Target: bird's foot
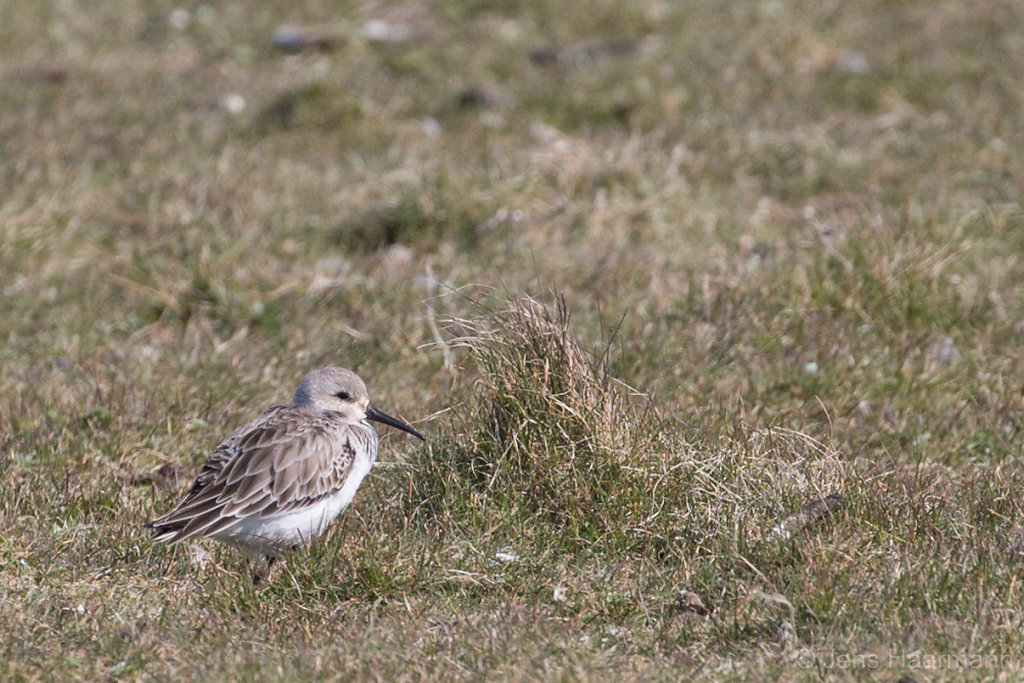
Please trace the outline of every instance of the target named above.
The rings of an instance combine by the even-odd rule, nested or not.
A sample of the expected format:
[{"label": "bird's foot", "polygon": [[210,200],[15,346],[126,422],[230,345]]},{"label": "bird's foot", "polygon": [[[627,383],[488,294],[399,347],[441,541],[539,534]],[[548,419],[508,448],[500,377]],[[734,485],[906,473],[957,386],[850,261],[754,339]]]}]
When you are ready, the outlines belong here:
[{"label": "bird's foot", "polygon": [[266,556],[266,564],[261,568],[259,567],[260,561],[258,559],[254,561],[254,567],[252,579],[254,586],[258,586],[269,576],[277,558],[270,556]]}]

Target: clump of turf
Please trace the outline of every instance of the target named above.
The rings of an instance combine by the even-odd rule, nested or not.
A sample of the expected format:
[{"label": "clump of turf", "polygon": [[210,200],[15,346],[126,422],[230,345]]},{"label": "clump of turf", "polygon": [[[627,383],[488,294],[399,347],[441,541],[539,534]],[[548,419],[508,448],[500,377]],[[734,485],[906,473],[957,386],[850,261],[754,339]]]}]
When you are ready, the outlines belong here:
[{"label": "clump of turf", "polygon": [[563,297],[550,309],[529,297],[512,303],[499,313],[481,319],[457,321],[461,334],[454,343],[469,350],[479,372],[470,420],[471,429],[455,448],[457,469],[482,497],[496,499],[499,506],[563,525],[573,538],[592,539],[622,525],[621,508],[611,504],[616,495],[632,488],[628,466],[631,456],[648,436],[650,421],[638,408],[637,393],[610,378],[607,362],[583,350],[570,333],[570,314]]},{"label": "clump of turf", "polygon": [[474,319],[457,319],[452,326],[459,333],[451,345],[467,350],[475,372],[469,399],[448,431],[440,450],[415,465],[419,473],[411,499],[434,517],[450,517],[453,510],[460,511],[453,523],[503,534],[544,549],[569,552],[586,547],[613,553],[650,554],[661,557],[676,550],[717,552],[738,540],[731,538],[735,528],[749,530],[752,540],[773,524],[780,511],[836,489],[841,472],[839,459],[828,449],[792,436],[728,436],[688,444],[681,424],[661,420],[651,398],[610,376],[606,353],[587,352],[572,334],[569,311],[562,297],[550,308],[529,297],[510,302],[502,310]]}]

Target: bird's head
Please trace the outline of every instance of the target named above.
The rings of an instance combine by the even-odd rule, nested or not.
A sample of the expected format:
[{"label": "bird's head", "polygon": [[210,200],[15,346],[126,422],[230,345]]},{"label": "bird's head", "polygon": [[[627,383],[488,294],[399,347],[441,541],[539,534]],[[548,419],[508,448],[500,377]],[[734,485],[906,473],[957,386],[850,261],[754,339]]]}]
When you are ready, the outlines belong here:
[{"label": "bird's head", "polygon": [[295,406],[304,406],[320,412],[332,412],[340,414],[349,423],[356,424],[368,419],[390,425],[422,439],[423,435],[406,423],[388,415],[370,405],[365,384],[355,373],[347,369],[336,367],[329,367],[316,370],[305,376],[295,393],[294,402]]}]

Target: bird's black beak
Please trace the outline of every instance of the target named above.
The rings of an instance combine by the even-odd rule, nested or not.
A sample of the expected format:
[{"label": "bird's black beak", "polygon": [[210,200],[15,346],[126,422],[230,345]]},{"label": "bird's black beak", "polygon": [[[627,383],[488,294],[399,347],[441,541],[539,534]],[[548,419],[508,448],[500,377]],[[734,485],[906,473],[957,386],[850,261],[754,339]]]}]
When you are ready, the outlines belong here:
[{"label": "bird's black beak", "polygon": [[384,413],[378,410],[371,405],[368,405],[365,412],[367,419],[372,420],[386,424],[406,432],[424,441],[425,437],[411,426],[400,420]]}]

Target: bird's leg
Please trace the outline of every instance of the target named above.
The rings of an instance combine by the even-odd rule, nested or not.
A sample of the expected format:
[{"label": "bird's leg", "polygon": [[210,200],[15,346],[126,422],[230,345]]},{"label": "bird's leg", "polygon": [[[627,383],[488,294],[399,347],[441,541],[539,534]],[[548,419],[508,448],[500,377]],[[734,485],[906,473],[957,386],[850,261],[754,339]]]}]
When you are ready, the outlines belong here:
[{"label": "bird's leg", "polygon": [[253,585],[255,586],[260,584],[269,574],[277,558],[269,555],[266,558],[266,566],[261,569],[258,567],[259,559],[254,560],[254,565],[256,565],[253,574]]}]

